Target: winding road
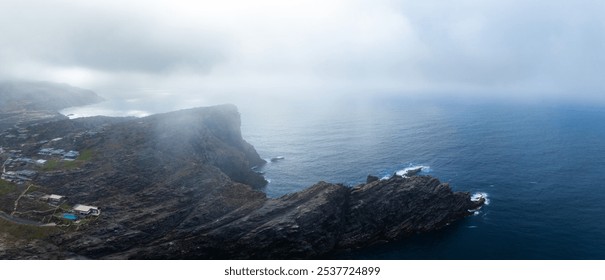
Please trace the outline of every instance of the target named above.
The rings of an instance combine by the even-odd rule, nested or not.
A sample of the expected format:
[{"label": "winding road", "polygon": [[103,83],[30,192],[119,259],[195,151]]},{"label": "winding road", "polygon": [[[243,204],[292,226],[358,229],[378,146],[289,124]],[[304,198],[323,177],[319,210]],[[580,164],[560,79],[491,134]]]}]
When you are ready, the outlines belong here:
[{"label": "winding road", "polygon": [[0,218],[1,218],[10,222],[11,222],[22,225],[39,226],[45,226],[45,224],[35,221],[28,220],[12,216],[2,211],[0,211]]}]

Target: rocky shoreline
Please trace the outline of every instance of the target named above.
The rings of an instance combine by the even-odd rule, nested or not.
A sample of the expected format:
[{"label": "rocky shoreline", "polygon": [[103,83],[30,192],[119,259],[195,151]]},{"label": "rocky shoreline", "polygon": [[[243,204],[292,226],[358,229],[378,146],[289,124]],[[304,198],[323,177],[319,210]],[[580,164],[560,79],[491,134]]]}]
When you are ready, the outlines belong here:
[{"label": "rocky shoreline", "polygon": [[300,192],[295,193],[276,199],[266,199],[251,204],[248,208],[233,212],[210,224],[204,225],[188,232],[180,232],[165,238],[156,245],[146,248],[138,248],[107,257],[122,259],[179,259],[183,258],[204,259],[298,259],[321,258],[334,253],[362,248],[375,244],[402,239],[413,234],[437,230],[471,214],[470,210],[482,207],[484,200],[471,201],[468,193],[452,192],[449,186],[429,176],[416,176],[408,178],[396,176],[389,179],[351,187],[321,182]]},{"label": "rocky shoreline", "polygon": [[[25,185],[6,183],[0,187],[0,210],[25,219],[38,219],[57,226],[39,229],[7,224],[6,231],[0,231],[0,259],[54,259],[77,258],[108,259],[298,259],[321,258],[337,252],[357,249],[383,242],[401,239],[411,234],[437,230],[471,214],[470,210],[482,207],[484,199],[473,201],[468,193],[452,192],[449,186],[429,176],[420,176],[411,173],[382,180],[372,176],[367,183],[352,187],[320,182],[304,190],[275,199],[268,198],[261,190],[267,181],[252,168],[264,162],[251,145],[241,138],[240,116],[236,107],[231,104],[191,109],[139,118],[119,118],[97,117],[70,120],[65,118],[45,120],[44,125],[37,123],[21,123],[16,129],[29,133],[22,139],[0,138],[2,161],[19,156],[23,161],[36,159],[41,148],[81,151],[83,156],[68,162],[61,159],[45,158],[51,163],[32,167],[36,175]],[[67,211],[76,203],[99,206],[102,215],[73,222],[62,218],[61,211]],[[63,195],[66,199],[53,210],[39,200],[49,194]],[[19,237],[23,232],[31,233],[28,238]],[[14,199],[20,199],[18,210]]]}]

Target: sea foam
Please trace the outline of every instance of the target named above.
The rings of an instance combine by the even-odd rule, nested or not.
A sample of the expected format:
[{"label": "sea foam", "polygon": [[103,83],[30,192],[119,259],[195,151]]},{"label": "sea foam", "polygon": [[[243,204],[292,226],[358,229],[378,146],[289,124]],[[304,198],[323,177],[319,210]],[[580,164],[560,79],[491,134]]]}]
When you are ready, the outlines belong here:
[{"label": "sea foam", "polygon": [[429,166],[419,165],[415,165],[403,169],[396,172],[397,175],[401,176],[405,176],[406,173],[411,170],[420,169],[420,172],[428,172],[430,171],[430,167]]},{"label": "sea foam", "polygon": [[[424,172],[426,173],[431,171],[430,166],[422,165],[414,165],[410,164],[409,166],[403,169],[401,169],[395,172],[396,175],[404,177],[409,177],[405,175],[408,171],[418,169],[420,168],[420,172]],[[393,176],[388,174],[382,177],[381,180],[386,180],[391,178]]]},{"label": "sea foam", "polygon": [[484,205],[489,205],[490,201],[489,197],[488,199],[488,194],[484,192],[476,192],[478,193],[474,193],[471,197],[471,201],[478,201],[482,198],[485,199]]}]

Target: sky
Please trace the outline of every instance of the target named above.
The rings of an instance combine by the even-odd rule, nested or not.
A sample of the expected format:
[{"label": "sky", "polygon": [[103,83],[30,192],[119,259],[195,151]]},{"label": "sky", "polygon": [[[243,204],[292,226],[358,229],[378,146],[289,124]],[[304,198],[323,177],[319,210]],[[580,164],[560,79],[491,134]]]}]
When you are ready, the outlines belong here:
[{"label": "sky", "polygon": [[197,1],[193,0],[140,0],[126,1],[104,0],[71,1],[59,0],[3,0],[0,6],[0,80],[20,79],[62,82],[94,90],[108,99],[136,100],[140,99],[181,100],[181,105],[218,102],[232,98],[244,102],[264,97],[284,100],[334,98],[383,95],[408,96],[490,97],[525,100],[580,100],[605,102],[603,79],[605,75],[605,1],[464,0],[454,1],[426,0],[420,1],[258,0]]}]

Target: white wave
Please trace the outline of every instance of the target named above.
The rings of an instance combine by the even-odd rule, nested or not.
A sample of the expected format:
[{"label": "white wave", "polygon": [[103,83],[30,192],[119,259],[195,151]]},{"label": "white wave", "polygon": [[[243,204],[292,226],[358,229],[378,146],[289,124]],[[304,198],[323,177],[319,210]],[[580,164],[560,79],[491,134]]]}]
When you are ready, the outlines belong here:
[{"label": "white wave", "polygon": [[477,226],[467,226],[467,228],[472,229],[473,228],[477,228]]},{"label": "white wave", "polygon": [[276,162],[282,160],[286,159],[285,158],[284,156],[277,156],[272,158],[271,157],[270,162]]},{"label": "white wave", "polygon": [[482,198],[485,199],[484,205],[489,205],[490,201],[488,197],[488,194],[484,192],[476,192],[478,193],[474,193],[471,197],[471,201],[478,201]]},{"label": "white wave", "polygon": [[[409,172],[407,171],[419,169],[421,170],[418,172],[424,172],[426,173],[431,171],[430,166],[420,165],[414,165],[410,164],[409,167],[404,168],[395,172],[396,175],[404,177],[409,177],[405,175]],[[391,178],[392,176],[392,174],[388,174],[379,179],[382,180],[387,180]]]},{"label": "white wave", "polygon": [[418,165],[412,165],[414,166],[410,166],[395,172],[396,175],[406,177],[405,175],[410,171],[411,171],[419,169],[421,170],[418,172],[430,172],[430,166]]}]

